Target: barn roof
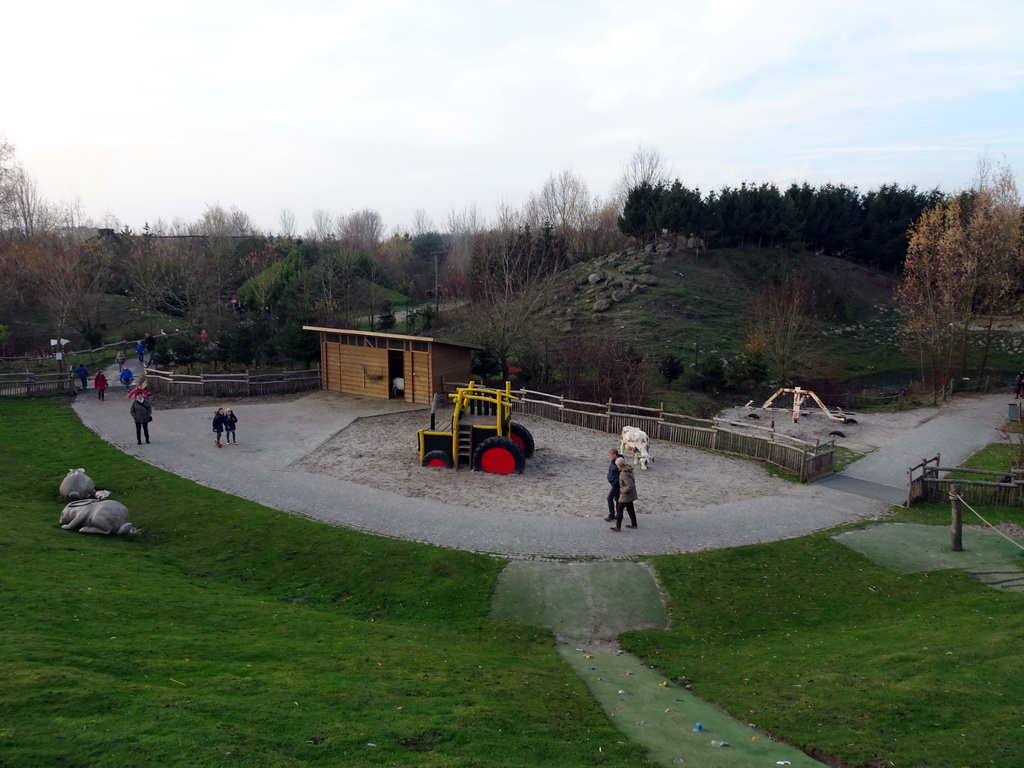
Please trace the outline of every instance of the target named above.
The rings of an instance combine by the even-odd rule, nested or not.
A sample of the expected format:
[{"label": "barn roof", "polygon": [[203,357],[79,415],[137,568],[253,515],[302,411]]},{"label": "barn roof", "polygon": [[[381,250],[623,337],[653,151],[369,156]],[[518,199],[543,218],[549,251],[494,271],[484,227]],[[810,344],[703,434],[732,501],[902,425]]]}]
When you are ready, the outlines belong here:
[{"label": "barn roof", "polygon": [[331,333],[340,333],[370,337],[379,337],[426,342],[464,348],[472,350],[481,350],[485,347],[466,343],[447,341],[430,337],[396,334],[372,331],[366,331],[343,328],[333,328],[303,325],[303,330]]}]

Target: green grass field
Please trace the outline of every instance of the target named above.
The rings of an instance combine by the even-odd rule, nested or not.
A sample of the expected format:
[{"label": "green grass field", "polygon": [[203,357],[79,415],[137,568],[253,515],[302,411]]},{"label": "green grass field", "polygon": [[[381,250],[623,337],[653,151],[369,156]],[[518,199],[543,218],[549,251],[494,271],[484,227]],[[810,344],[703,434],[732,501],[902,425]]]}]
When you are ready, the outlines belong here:
[{"label": "green grass field", "polygon": [[[68,408],[58,403],[3,400],[0,411],[5,436],[1,450],[3,535],[0,542],[0,764],[15,766],[173,766],[414,765],[418,766],[649,765],[639,747],[626,743],[607,721],[581,681],[559,659],[548,631],[488,620],[491,594],[503,562],[488,557],[363,535],[296,518],[195,485],[127,457],[89,433]],[[71,466],[80,466],[129,508],[142,536],[99,537],[61,531],[58,483]]]},{"label": "green grass field", "polygon": [[[0,764],[15,766],[290,766],[303,765],[470,766],[653,766],[606,718],[582,681],[561,661],[548,630],[489,620],[492,595],[503,560],[365,535],[289,516],[177,478],[124,455],[88,432],[62,402],[0,400],[3,532],[0,547]],[[668,600],[671,629],[628,633],[621,644],[746,722],[846,766],[1018,766],[1024,745],[1022,597],[985,587],[959,571],[908,575],[888,571],[821,534],[767,545],[652,558]],[[61,531],[57,487],[68,468],[79,466],[128,506],[143,535],[105,538]],[[948,511],[938,506],[900,513],[898,518],[948,526]],[[1024,523],[1021,510],[988,510],[990,519]]]}]

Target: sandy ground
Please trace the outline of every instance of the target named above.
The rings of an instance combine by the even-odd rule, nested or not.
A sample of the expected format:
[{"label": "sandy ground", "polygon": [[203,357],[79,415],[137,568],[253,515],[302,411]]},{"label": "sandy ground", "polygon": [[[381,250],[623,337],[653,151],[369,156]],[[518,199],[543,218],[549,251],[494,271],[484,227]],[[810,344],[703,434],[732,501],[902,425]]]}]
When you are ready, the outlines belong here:
[{"label": "sandy ground", "polygon": [[[494,511],[538,515],[604,516],[605,512],[607,451],[619,444],[616,436],[527,416],[516,417],[534,436],[536,450],[522,475],[499,476],[468,470],[425,469],[418,464],[416,430],[429,427],[429,413],[419,411],[358,419],[298,463],[304,470],[333,476],[394,493]],[[709,453],[661,441],[652,441],[653,466],[647,471],[635,469],[639,498],[636,507],[639,514],[685,510],[783,494],[793,489],[790,483],[771,476],[756,462]],[[859,418],[857,424],[841,425],[820,414],[805,416],[795,425],[787,414],[761,412],[758,420],[746,418],[752,411],[735,410],[738,431],[767,427],[775,416],[777,432],[809,440],[828,440],[828,433],[839,427],[848,437],[838,442],[864,454],[873,450],[897,431],[923,422],[939,413],[937,409]],[[447,427],[450,411],[438,416],[438,429]]]}]

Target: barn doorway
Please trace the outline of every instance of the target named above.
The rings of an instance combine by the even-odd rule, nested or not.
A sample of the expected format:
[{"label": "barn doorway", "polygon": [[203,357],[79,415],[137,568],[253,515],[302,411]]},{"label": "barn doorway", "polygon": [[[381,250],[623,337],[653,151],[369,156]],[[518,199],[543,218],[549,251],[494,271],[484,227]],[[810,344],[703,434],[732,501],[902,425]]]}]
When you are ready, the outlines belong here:
[{"label": "barn doorway", "polygon": [[388,378],[390,385],[390,390],[389,399],[405,399],[405,390],[406,386],[404,368],[404,355],[402,351],[394,350],[388,350]]}]

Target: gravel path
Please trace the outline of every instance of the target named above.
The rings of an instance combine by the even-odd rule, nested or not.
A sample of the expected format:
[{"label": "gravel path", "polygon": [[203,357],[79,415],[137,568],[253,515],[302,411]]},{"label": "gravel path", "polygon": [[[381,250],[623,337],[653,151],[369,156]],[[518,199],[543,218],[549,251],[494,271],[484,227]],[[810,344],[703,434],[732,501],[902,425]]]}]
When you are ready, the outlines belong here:
[{"label": "gravel path", "polygon": [[[122,450],[181,476],[284,511],[367,532],[467,550],[514,556],[609,558],[710,549],[795,537],[850,521],[875,517],[886,508],[879,502],[817,486],[798,485],[771,477],[759,465],[656,441],[651,445],[656,464],[648,472],[637,471],[639,528],[615,534],[604,521],[606,453],[616,437],[539,420],[523,420],[535,435],[538,450],[522,475],[498,476],[466,471],[426,470],[417,465],[416,430],[429,426],[429,412],[400,403],[321,392],[277,402],[211,400],[203,406],[169,408],[155,395],[151,445],[136,445],[124,391],[112,387],[103,403],[89,389],[73,406],[85,425]],[[950,463],[998,437],[994,430],[1006,414],[1005,396],[960,398],[950,406],[911,416],[864,418],[848,441],[873,452],[847,470],[850,475],[903,486],[906,467],[939,450]],[[239,417],[237,445],[215,448],[209,423],[216,406],[232,407]],[[145,515],[159,515],[157,509],[133,511],[133,522],[148,528]],[[803,417],[799,429],[814,429],[814,417]],[[116,483],[96,478],[98,484],[116,488]]]}]

